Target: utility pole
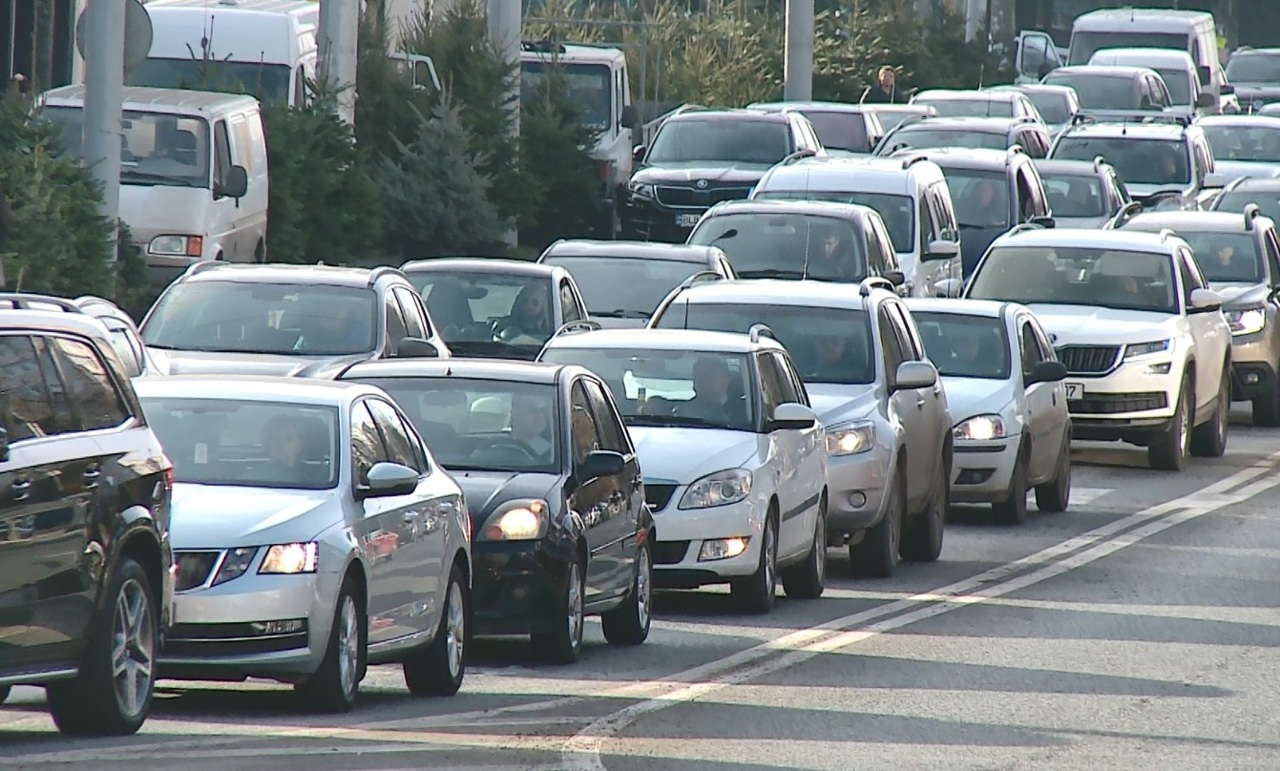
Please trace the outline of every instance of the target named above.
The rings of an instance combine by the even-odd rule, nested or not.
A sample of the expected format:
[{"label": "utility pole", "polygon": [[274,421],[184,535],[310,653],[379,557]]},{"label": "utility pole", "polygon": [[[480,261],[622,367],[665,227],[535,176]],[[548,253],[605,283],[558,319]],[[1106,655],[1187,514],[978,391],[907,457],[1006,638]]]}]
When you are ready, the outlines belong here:
[{"label": "utility pole", "polygon": [[336,112],[339,118],[350,125],[354,123],[356,93],[355,89],[357,70],[358,40],[360,17],[360,0],[319,0],[319,81],[336,90]]},{"label": "utility pole", "polygon": [[[520,87],[519,72],[521,52],[522,6],[521,0],[487,0],[487,22],[490,41],[498,53],[515,71],[507,96],[508,109],[511,117],[511,126],[512,136],[518,141],[520,134]],[[518,238],[514,225],[504,236],[504,241],[509,245],[516,245]]]},{"label": "utility pole", "polygon": [[114,264],[117,256],[117,227],[119,204],[124,66],[126,27],[126,3],[122,0],[97,0],[88,4],[85,21],[86,75],[84,103],[83,161],[103,194],[98,213],[109,221],[109,263]]},{"label": "utility pole", "polygon": [[806,101],[812,99],[812,91],[814,48],[815,9],[814,0],[787,0],[786,6],[784,90],[784,101]]},{"label": "utility pole", "polygon": [[984,0],[967,0],[966,4],[965,19],[965,38],[966,42],[972,42],[976,39],[979,25],[979,17],[984,14],[986,3]]}]

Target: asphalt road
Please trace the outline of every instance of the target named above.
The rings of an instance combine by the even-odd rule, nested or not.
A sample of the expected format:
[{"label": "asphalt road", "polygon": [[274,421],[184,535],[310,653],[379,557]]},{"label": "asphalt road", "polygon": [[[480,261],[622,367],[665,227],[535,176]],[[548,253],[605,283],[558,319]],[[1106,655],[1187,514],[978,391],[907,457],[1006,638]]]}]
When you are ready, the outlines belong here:
[{"label": "asphalt road", "polygon": [[843,554],[833,550],[827,595],[815,602],[781,600],[770,617],[736,615],[720,591],[660,594],[651,639],[636,650],[608,648],[596,624],[589,625],[582,663],[565,668],[536,664],[521,641],[486,641],[476,647],[462,692],[450,700],[416,700],[409,695],[396,668],[371,669],[356,711],[338,718],[301,713],[289,690],[266,682],[235,686],[163,682],[152,717],[137,737],[120,740],[69,740],[55,734],[39,689],[19,688],[0,711],[0,768],[41,768],[90,763],[94,769],[399,769],[613,771],[899,768],[904,769],[1280,769],[1280,433],[1236,424],[1225,459],[1193,462],[1184,474],[1146,470],[1144,451],[1115,445],[1078,445],[1072,507],[1063,515],[1033,515],[1021,529],[993,526],[980,508],[962,514],[947,527],[943,559],[932,565],[904,565],[897,579],[851,580]]}]

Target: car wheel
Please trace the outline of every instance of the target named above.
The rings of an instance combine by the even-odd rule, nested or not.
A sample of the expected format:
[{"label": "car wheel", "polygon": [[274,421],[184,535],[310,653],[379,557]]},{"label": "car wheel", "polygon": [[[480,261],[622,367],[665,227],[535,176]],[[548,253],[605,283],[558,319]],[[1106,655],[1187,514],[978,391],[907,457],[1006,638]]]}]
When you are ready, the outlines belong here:
[{"label": "car wheel", "polygon": [[825,492],[820,500],[811,550],[803,562],[783,570],[781,575],[784,590],[787,596],[798,599],[817,599],[823,594],[825,586],[826,560],[826,522],[827,498]]},{"label": "car wheel", "polygon": [[466,579],[461,567],[455,564],[451,571],[440,623],[434,638],[430,644],[415,651],[403,662],[402,667],[407,689],[416,696],[452,696],[459,690],[464,679],[469,599]]},{"label": "car wheel", "polygon": [[87,652],[75,679],[50,683],[45,690],[54,722],[62,733],[71,735],[122,736],[136,734],[150,712],[155,685],[155,658],[159,645],[156,603],[146,573],[138,563],[129,557],[122,557],[107,586],[108,602],[91,626]]},{"label": "car wheel", "polygon": [[639,645],[647,639],[651,623],[653,570],[649,543],[647,541],[640,546],[637,558],[637,565],[631,591],[621,605],[602,615],[602,630],[607,643],[614,645]]},{"label": "car wheel", "polygon": [[357,697],[361,676],[367,657],[367,627],[362,605],[353,588],[350,578],[344,580],[337,599],[334,617],[324,657],[317,671],[304,683],[295,688],[307,705],[316,711],[326,713],[342,713],[350,710]]},{"label": "car wheel", "polygon": [[1272,383],[1265,393],[1252,401],[1252,413],[1254,425],[1260,427],[1273,427],[1280,426],[1280,380]]},{"label": "car wheel", "polygon": [[533,646],[551,663],[570,664],[577,662],[580,656],[584,622],[584,581],[583,570],[578,561],[569,563],[558,603],[551,621],[551,631],[532,635]]},{"label": "car wheel", "polygon": [[1013,469],[1008,495],[1004,500],[993,503],[992,508],[996,521],[1001,524],[1010,525],[1022,525],[1027,519],[1027,474],[1026,453],[1020,449],[1020,453]]},{"label": "car wheel", "polygon": [[851,566],[855,572],[866,577],[893,578],[899,559],[899,548],[905,498],[905,478],[903,470],[899,469],[886,493],[885,512],[880,522],[866,531],[862,541],[849,547]]},{"label": "car wheel", "polygon": [[777,585],[777,522],[776,511],[771,507],[762,532],[760,557],[758,567],[755,573],[749,577],[735,580],[731,584],[731,596],[745,612],[757,614],[769,613],[774,608]]},{"label": "car wheel", "polygon": [[1070,454],[1070,440],[1069,434],[1062,445],[1054,478],[1050,481],[1035,487],[1035,493],[1037,509],[1041,512],[1057,513],[1066,511],[1069,503],[1072,475],[1072,466]]},{"label": "car wheel", "polygon": [[905,559],[913,561],[930,562],[936,561],[941,554],[946,516],[949,505],[950,481],[950,462],[945,453],[938,462],[929,502],[924,510],[915,516],[903,535],[900,547],[901,556]]},{"label": "car wheel", "polygon": [[1217,404],[1212,419],[1192,430],[1190,446],[1191,454],[1198,457],[1222,457],[1226,449],[1229,427],[1230,385],[1228,374],[1229,368],[1224,368],[1219,388]]},{"label": "car wheel", "polygon": [[1149,463],[1153,469],[1175,471],[1182,470],[1190,453],[1190,434],[1191,410],[1190,406],[1193,402],[1190,380],[1184,378],[1178,400],[1178,405],[1169,427],[1165,432],[1153,438],[1148,448]]}]

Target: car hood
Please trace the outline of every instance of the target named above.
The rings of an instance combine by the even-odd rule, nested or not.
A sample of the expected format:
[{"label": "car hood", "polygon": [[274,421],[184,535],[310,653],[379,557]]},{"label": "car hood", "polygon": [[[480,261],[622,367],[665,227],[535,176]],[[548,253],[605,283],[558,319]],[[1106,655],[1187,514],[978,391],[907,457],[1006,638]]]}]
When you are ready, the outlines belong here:
[{"label": "car hood", "polygon": [[194,375],[219,374],[254,376],[306,376],[314,374],[317,370],[365,360],[370,356],[366,354],[338,357],[317,357],[271,354],[189,351],[177,351],[155,348],[147,348],[159,372],[168,375]]},{"label": "car hood", "polygon": [[1133,183],[1126,186],[1133,199],[1141,202],[1158,193],[1164,192],[1184,194],[1189,184],[1141,184]]},{"label": "car hood", "polygon": [[1280,164],[1273,162],[1259,161],[1215,160],[1215,172],[1224,177],[1224,183],[1228,183],[1237,179],[1245,177],[1271,177],[1280,174]]},{"label": "car hood", "polygon": [[[500,505],[516,499],[546,499],[554,488],[559,477],[544,473],[528,473],[497,471],[468,471],[451,471],[452,476],[462,490],[467,507],[478,528]],[[554,507],[555,501],[547,501]]]},{"label": "car hood", "polygon": [[1146,342],[1168,338],[1172,333],[1166,324],[1173,314],[1143,311],[1102,308],[1094,306],[1074,306],[1051,304],[1030,304],[1029,306],[1048,332],[1055,347],[1074,344],[1120,344]]},{"label": "car hood", "polygon": [[990,414],[1001,414],[1011,401],[1007,381],[966,377],[942,376],[942,381],[954,422],[959,423],[975,415]]},{"label": "car hood", "polygon": [[739,183],[754,185],[772,165],[759,163],[730,163],[694,162],[692,163],[669,163],[645,167],[635,172],[631,181],[654,184],[692,184],[702,180],[722,186],[726,184]]},{"label": "car hood", "polygon": [[1225,307],[1244,307],[1260,305],[1265,302],[1269,294],[1268,288],[1265,284],[1255,283],[1223,282],[1212,284],[1211,288],[1221,296]]},{"label": "car hood", "polygon": [[1054,214],[1055,226],[1059,228],[1069,228],[1096,229],[1100,228],[1108,222],[1110,218],[1106,216],[1082,217],[1061,217]]},{"label": "car hood", "polygon": [[852,384],[848,385],[819,383],[806,385],[806,389],[812,407],[817,414],[820,423],[826,428],[853,421],[864,419],[876,408],[877,396],[874,384]]},{"label": "car hood", "polygon": [[757,454],[765,454],[769,436],[746,431],[704,428],[629,426],[629,432],[635,446],[646,481],[662,481],[675,484],[689,484],[706,475],[717,471],[740,467]]},{"label": "car hood", "polygon": [[332,505],[337,494],[335,490],[300,490],[175,483],[172,496],[170,530],[173,548],[180,550],[261,546],[310,540],[342,518],[342,514]]}]

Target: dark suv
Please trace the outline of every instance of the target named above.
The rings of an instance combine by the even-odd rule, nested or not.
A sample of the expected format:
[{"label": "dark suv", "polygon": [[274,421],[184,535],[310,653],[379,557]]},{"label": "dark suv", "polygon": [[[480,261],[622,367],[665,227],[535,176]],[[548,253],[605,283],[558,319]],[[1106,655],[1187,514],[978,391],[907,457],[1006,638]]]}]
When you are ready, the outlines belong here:
[{"label": "dark suv", "polygon": [[687,106],[663,122],[650,146],[641,145],[634,148],[636,168],[629,181],[623,216],[625,238],[683,243],[704,212],[715,203],[746,198],[767,169],[787,159],[826,154],[812,123],[799,112],[788,110],[772,114],[753,110],[712,110]]},{"label": "dark suv", "polygon": [[403,272],[392,267],[356,268],[315,265],[253,265],[208,261],[192,266],[166,289],[141,323],[141,334],[160,371],[170,374],[317,375],[358,361],[396,357],[446,357],[451,354],[435,328],[418,292]]},{"label": "dark suv", "polygon": [[149,714],[154,687],[154,660],[171,617],[174,577],[169,532],[172,467],[146,422],[128,378],[102,324],[81,312],[15,295],[0,296],[0,701],[14,684],[43,685],[55,723],[64,734],[122,735],[135,733]]}]

